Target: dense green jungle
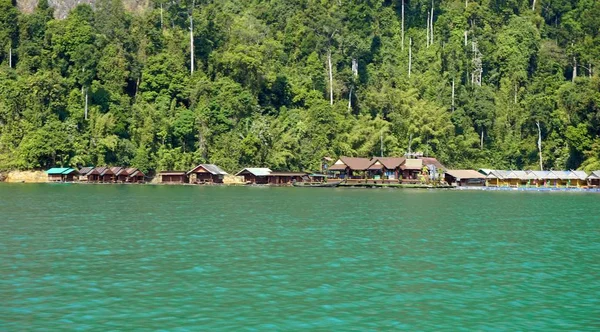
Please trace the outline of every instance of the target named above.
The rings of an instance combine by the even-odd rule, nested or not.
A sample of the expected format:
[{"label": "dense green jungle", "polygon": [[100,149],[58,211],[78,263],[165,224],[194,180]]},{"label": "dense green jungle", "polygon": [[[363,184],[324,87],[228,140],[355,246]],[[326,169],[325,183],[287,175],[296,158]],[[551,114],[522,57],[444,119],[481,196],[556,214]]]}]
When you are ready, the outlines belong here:
[{"label": "dense green jungle", "polygon": [[146,9],[130,13],[121,0],[101,0],[73,7],[65,19],[57,19],[47,0],[41,0],[31,13],[20,12],[14,1],[0,0],[0,170],[49,168],[53,166],[128,165],[150,172],[169,169],[185,169],[202,162],[216,163],[230,172],[245,166],[264,166],[280,170],[316,170],[323,157],[398,155],[417,150],[455,168],[539,169],[540,145],[544,168],[600,170],[600,0],[482,0],[478,1],[378,0],[153,0]]}]

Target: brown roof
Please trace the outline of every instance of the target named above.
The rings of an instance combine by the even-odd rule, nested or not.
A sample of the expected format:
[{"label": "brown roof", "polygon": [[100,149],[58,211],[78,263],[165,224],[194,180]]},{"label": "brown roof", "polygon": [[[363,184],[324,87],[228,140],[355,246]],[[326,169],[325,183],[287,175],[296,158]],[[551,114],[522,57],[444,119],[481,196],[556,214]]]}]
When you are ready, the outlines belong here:
[{"label": "brown roof", "polygon": [[102,171],[98,170],[100,171],[100,175],[102,176],[107,175],[113,175],[115,174],[110,168],[106,167],[101,167]]},{"label": "brown roof", "polygon": [[145,174],[141,171],[137,169],[133,168],[129,168],[128,171],[130,170],[134,170],[130,173],[129,172],[129,177],[145,177]]},{"label": "brown roof", "polygon": [[330,167],[329,170],[344,170],[348,167],[352,170],[362,171],[368,169],[372,164],[371,160],[367,158],[347,157],[340,157],[338,161],[340,161],[344,164],[338,164],[338,162]]},{"label": "brown roof", "polygon": [[84,167],[79,170],[80,175],[86,175],[92,171],[93,171],[94,168],[92,167]]},{"label": "brown roof", "polygon": [[114,173],[112,174],[118,175],[125,169],[121,167],[111,167],[110,170]]},{"label": "brown roof", "polygon": [[446,172],[445,173],[455,178],[460,179],[484,179],[487,177],[486,176],[474,170],[446,170]]},{"label": "brown roof", "polygon": [[371,169],[378,169],[382,167],[377,168],[373,168],[373,166],[377,167],[378,166],[374,164],[378,161],[387,169],[389,170],[393,170],[399,167],[405,162],[406,158],[404,157],[374,157],[372,160],[372,164],[370,168]]}]

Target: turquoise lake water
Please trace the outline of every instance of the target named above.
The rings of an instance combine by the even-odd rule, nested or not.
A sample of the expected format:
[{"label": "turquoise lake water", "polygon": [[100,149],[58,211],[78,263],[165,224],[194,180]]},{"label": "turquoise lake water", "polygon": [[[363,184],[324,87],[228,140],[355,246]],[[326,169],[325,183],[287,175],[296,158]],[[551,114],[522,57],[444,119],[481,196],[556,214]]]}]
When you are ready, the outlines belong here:
[{"label": "turquoise lake water", "polygon": [[469,331],[600,331],[600,194],[544,193],[372,189],[207,187],[134,185],[0,184],[0,331],[57,330],[127,330],[324,331],[380,331],[384,330]]}]

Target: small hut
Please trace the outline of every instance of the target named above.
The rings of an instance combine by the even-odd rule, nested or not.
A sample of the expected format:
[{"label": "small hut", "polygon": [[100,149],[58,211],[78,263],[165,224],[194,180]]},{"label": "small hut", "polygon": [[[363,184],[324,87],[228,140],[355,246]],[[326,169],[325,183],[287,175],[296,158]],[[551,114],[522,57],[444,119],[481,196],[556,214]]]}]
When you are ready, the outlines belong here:
[{"label": "small hut", "polygon": [[99,177],[99,181],[105,183],[111,183],[115,182],[116,179],[115,174],[109,167],[100,167],[99,169],[98,167]]},{"label": "small hut", "polygon": [[100,182],[101,177],[100,176],[101,171],[102,171],[106,168],[101,167],[97,167],[95,168],[94,168],[90,171],[86,173],[85,177],[87,182]]},{"label": "small hut", "polygon": [[186,174],[191,178],[192,182],[197,184],[204,183],[223,183],[224,176],[229,174],[216,165],[212,164],[199,164]]},{"label": "small hut", "polygon": [[159,174],[161,181],[161,183],[168,184],[179,184],[188,183],[188,179],[187,175],[185,171],[163,171],[159,173]]},{"label": "small hut", "polygon": [[46,172],[48,176],[48,181],[51,182],[70,182],[74,181],[75,177],[79,174],[78,171],[72,168],[52,168],[46,171]]},{"label": "small hut", "polygon": [[445,174],[445,178],[446,182],[452,185],[457,186],[485,186],[486,182],[485,183],[486,176],[474,170],[446,170]]},{"label": "small hut", "polygon": [[564,171],[550,171],[555,174],[558,180],[557,182],[557,186],[569,188],[570,187],[575,187],[577,184],[578,176],[571,171],[566,171],[562,170]]},{"label": "small hut", "polygon": [[94,170],[94,167],[82,167],[82,168],[78,170],[79,176],[78,180],[81,181],[88,181],[88,174]]},{"label": "small hut", "polygon": [[268,168],[245,168],[235,175],[237,176],[243,176],[244,180],[247,184],[268,184],[269,180],[268,177],[271,173],[271,170]]},{"label": "small hut", "polygon": [[588,174],[584,171],[572,171],[572,172],[577,178],[575,181],[577,187],[585,187],[589,184],[587,182]]},{"label": "small hut", "polygon": [[593,171],[587,178],[588,186],[595,188],[599,188],[600,186],[600,171]]},{"label": "small hut", "polygon": [[128,182],[133,183],[141,183],[145,182],[145,174],[140,170],[136,168],[127,168],[126,170],[129,175],[128,176]]},{"label": "small hut", "polygon": [[402,171],[402,182],[416,182],[419,180],[419,176],[422,172],[423,166],[423,159],[406,159],[404,163],[399,167]]}]

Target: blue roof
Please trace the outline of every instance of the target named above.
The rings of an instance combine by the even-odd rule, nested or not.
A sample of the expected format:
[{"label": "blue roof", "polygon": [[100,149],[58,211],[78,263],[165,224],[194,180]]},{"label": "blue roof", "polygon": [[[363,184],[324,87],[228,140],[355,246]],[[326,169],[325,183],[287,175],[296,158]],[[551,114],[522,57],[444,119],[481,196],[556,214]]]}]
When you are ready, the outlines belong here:
[{"label": "blue roof", "polygon": [[70,168],[52,168],[46,171],[46,173],[50,175],[58,175],[65,174],[63,175],[69,174],[75,171],[74,169]]}]

